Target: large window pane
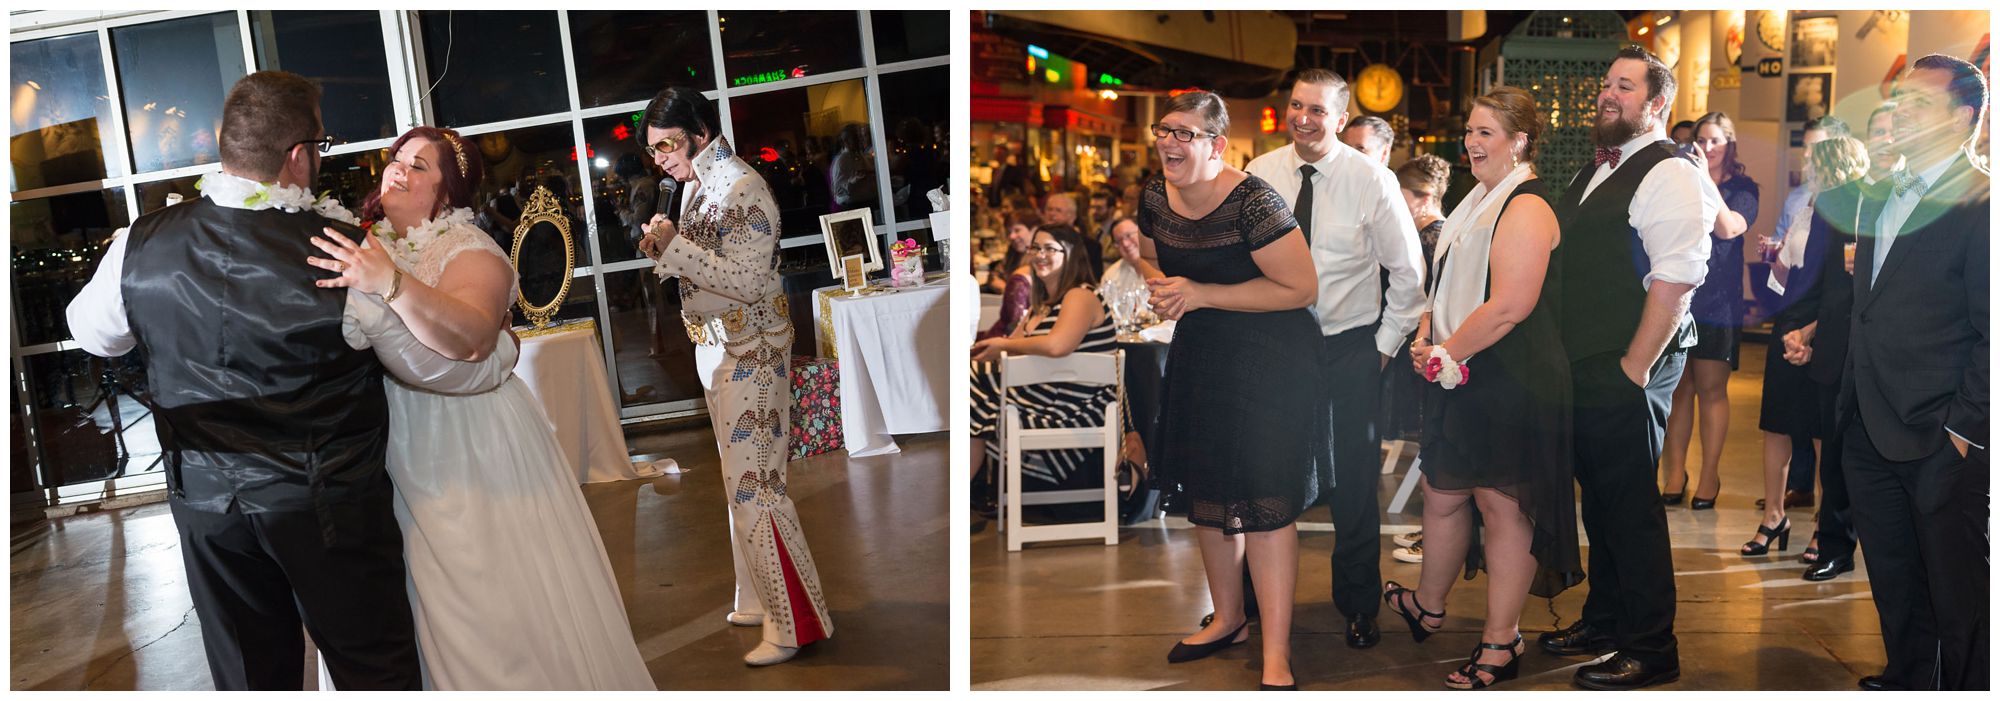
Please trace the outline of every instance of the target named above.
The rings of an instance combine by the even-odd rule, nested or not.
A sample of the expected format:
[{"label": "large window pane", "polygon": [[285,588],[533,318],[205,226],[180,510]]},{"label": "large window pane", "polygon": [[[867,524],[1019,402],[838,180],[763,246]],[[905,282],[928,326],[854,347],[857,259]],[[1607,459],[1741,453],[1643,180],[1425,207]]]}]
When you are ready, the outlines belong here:
[{"label": "large window pane", "polygon": [[819,233],[818,216],[832,212],[874,207],[878,199],[875,163],[870,142],[865,81],[859,79],[730,98],[738,151],[769,182],[780,207],[782,237],[812,236]]},{"label": "large window pane", "polygon": [[174,195],[178,195],[181,201],[188,201],[200,197],[201,193],[196,186],[203,176],[196,175],[137,184],[137,194],[140,201],[140,212],[142,216],[167,206]]},{"label": "large window pane", "polygon": [[870,12],[873,37],[876,49],[876,63],[881,64],[919,58],[950,55],[950,28],[949,11],[890,11],[876,10]]},{"label": "large window pane", "polygon": [[947,88],[950,84],[949,67],[940,67],[883,74],[879,78],[885,131],[892,147],[888,156],[897,221],[925,220],[933,209],[925,194],[945,184],[948,162],[947,138],[950,120]]},{"label": "large window pane", "polygon": [[862,67],[857,13],[850,11],[725,11],[718,14],[725,54],[724,65],[730,85],[739,87]]},{"label": "large window pane", "polygon": [[70,339],[64,309],[93,273],[113,231],[129,223],[123,190],[118,189],[12,202],[10,212],[15,321],[21,345],[30,346]]},{"label": "large window pane", "polygon": [[715,88],[709,26],[705,11],[663,11],[641,12],[625,11],[571,11],[569,17],[581,105],[586,108],[648,99],[668,85],[690,86],[705,91]]},{"label": "large window pane", "polygon": [[324,192],[358,215],[367,196],[378,188],[382,171],[387,161],[387,149],[371,149],[363,151],[322,157],[318,179],[314,188],[315,194]]},{"label": "large window pane", "polygon": [[665,177],[642,153],[643,130],[640,112],[584,120],[586,144],[593,154],[591,171],[598,243],[603,262],[609,263],[640,258],[636,245],[640,234],[637,228],[657,213],[669,213],[676,188],[668,179],[666,191],[661,188]]},{"label": "large window pane", "polygon": [[326,132],[338,142],[364,141],[396,135],[380,15],[377,11],[256,11],[249,12],[258,68],[289,71],[315,80],[323,87],[322,110]]},{"label": "large window pane", "polygon": [[676,279],[659,281],[649,268],[606,274],[604,278],[610,315],[606,332],[612,342],[618,377],[621,407],[702,398],[703,391],[695,371],[692,344],[688,339],[680,315],[681,303]]},{"label": "large window pane", "polygon": [[[504,250],[511,251],[517,225],[536,188],[547,188],[557,200],[570,225],[576,251],[575,267],[589,266],[587,227],[582,216],[582,199],[577,181],[578,167],[574,137],[569,122],[474,135],[469,138],[480,150],[486,166],[485,177],[474,199],[480,223]],[[543,278],[560,282],[560,274],[547,266],[561,267],[561,261],[536,260],[522,266],[523,289]]]},{"label": "large window pane", "polygon": [[423,11],[421,25],[427,85],[434,84],[429,99],[437,125],[451,127],[479,124],[564,111],[569,109],[557,18],[554,11]]},{"label": "large window pane", "polygon": [[217,162],[222,103],[229,88],[246,73],[239,27],[234,12],[229,12],[111,29],[111,37],[135,171],[145,172]]},{"label": "large window pane", "polygon": [[11,117],[10,144],[14,191],[89,181],[125,173],[121,163],[109,163],[104,149],[114,141],[100,47],[95,32],[77,35],[14,43],[10,45]]},{"label": "large window pane", "polygon": [[33,423],[47,487],[80,484],[116,477],[126,477],[158,469],[160,449],[150,413],[138,399],[146,390],[142,355],[136,352],[117,358],[98,358],[80,350],[35,355],[24,359],[34,416]]}]

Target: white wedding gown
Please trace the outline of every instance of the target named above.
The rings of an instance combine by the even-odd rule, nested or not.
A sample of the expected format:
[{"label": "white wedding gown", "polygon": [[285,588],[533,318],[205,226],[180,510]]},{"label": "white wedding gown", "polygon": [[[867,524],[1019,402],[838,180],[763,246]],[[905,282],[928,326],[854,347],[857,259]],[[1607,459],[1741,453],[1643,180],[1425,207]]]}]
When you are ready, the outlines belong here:
[{"label": "white wedding gown", "polygon": [[[349,305],[357,335],[364,336],[397,380],[386,380],[391,425],[386,466],[396,488],[395,513],[403,532],[409,585],[426,690],[652,690],[656,687],[637,648],[610,563],[570,463],[559,446],[544,410],[525,384],[511,374],[518,350],[504,329],[492,356],[475,364],[448,360],[421,345],[379,298],[353,293],[361,303]],[[419,252],[398,251],[408,272],[434,286],[446,264],[460,252],[505,256],[483,231],[447,216],[442,231],[425,240]],[[331,687],[322,664],[321,688]]]}]

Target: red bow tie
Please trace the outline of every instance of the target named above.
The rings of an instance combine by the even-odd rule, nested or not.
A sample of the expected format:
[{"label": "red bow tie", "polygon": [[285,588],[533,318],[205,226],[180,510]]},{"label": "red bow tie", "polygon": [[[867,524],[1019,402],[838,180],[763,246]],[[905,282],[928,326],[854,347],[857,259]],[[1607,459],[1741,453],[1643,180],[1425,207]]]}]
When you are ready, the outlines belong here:
[{"label": "red bow tie", "polygon": [[1621,150],[1616,148],[1598,147],[1595,149],[1594,166],[1608,163],[1613,170],[1617,168],[1622,156]]}]

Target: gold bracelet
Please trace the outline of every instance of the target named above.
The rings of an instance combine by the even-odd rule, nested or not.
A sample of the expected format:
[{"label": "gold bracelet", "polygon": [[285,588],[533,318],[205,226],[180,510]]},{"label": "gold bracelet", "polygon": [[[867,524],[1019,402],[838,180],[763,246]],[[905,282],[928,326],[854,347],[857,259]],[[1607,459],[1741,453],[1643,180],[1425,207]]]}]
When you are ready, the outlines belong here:
[{"label": "gold bracelet", "polygon": [[393,303],[399,296],[402,291],[400,285],[403,275],[399,267],[394,272],[391,285],[388,294],[383,297],[384,303]]}]

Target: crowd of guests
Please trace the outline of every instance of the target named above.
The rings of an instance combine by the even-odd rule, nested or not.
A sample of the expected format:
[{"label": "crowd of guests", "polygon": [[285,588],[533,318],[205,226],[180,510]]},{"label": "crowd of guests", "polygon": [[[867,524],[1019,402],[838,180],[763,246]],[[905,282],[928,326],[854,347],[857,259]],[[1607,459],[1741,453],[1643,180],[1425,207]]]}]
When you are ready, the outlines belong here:
[{"label": "crowd of guests", "polygon": [[[1168,653],[1169,663],[1190,662],[1249,639],[1259,618],[1263,689],[1291,689],[1290,627],[1298,567],[1297,516],[1311,504],[1328,503],[1335,525],[1332,595],[1353,648],[1377,644],[1376,611],[1386,606],[1420,643],[1446,624],[1445,598],[1461,572],[1489,573],[1480,643],[1444,684],[1477,689],[1513,679],[1528,648],[1518,624],[1528,594],[1547,597],[1588,582],[1581,618],[1536,640],[1544,653],[1605,658],[1578,667],[1573,682],[1589,689],[1632,689],[1673,682],[1680,676],[1674,573],[1665,507],[1711,508],[1720,495],[1718,465],[1728,425],[1728,375],[1741,364],[1746,244],[1762,190],[1740,163],[1734,121],[1714,112],[1669,131],[1665,120],[1678,90],[1671,69],[1643,49],[1628,46],[1609,64],[1595,108],[1593,161],[1575,173],[1542,173],[1535,164],[1545,131],[1533,93],[1504,85],[1474,100],[1462,141],[1475,185],[1446,215],[1441,203],[1451,167],[1430,155],[1387,169],[1393,134],[1378,118],[1347,119],[1348,87],[1337,73],[1304,68],[1292,83],[1286,118],[1294,142],[1236,169],[1226,163],[1228,111],[1220,97],[1199,90],[1174,96],[1151,131],[1162,172],[1130,195],[1093,200],[1093,219],[1077,228],[1075,202],[1059,194],[1003,213],[1012,250],[992,276],[1027,311],[1004,315],[975,348],[975,433],[990,442],[997,398],[988,362],[1003,351],[1061,355],[1109,343],[1102,301],[1083,293],[1105,274],[1077,262],[1110,241],[1120,278],[1138,278],[1158,316],[1175,321],[1151,473],[1163,490],[1185,494],[1214,610]],[[1772,235],[1758,237],[1755,308],[1772,322],[1759,423],[1764,442],[1762,519],[1740,553],[1751,558],[1789,549],[1787,474],[1817,462],[1824,498],[1804,577],[1817,582],[1853,570],[1856,542],[1869,544],[1868,570],[1888,655],[1884,673],[1859,680],[1868,689],[1987,689],[1987,285],[1989,190],[1984,158],[1973,147],[1988,104],[1985,76],[1965,60],[1934,54],[1915,61],[1859,139],[1840,121],[1822,117],[1807,130],[1804,173]],[[1380,580],[1375,466],[1381,437],[1420,436],[1424,495],[1422,571],[1414,587]],[[1058,388],[1040,402],[1080,417],[1079,393]],[[1702,472],[1690,495],[1687,452],[1699,426]]]}]

